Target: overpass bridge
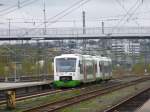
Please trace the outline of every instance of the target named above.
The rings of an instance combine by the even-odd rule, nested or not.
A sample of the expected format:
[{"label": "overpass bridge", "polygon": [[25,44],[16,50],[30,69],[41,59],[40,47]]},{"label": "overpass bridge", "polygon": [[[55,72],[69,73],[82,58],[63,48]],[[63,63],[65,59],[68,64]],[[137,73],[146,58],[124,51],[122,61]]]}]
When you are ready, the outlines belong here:
[{"label": "overpass bridge", "polygon": [[74,39],[150,39],[150,27],[104,27],[106,28],[98,27],[95,27],[91,28],[46,28],[48,29],[40,28],[28,28],[10,29],[0,29],[0,41],[11,40],[55,40]]}]

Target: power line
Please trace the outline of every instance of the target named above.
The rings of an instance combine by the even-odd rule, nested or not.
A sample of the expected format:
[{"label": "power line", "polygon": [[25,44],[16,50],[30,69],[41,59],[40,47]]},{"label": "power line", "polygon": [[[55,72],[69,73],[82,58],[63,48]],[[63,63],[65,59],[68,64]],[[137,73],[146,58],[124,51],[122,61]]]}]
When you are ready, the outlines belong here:
[{"label": "power line", "polygon": [[[72,4],[72,5],[65,9],[60,12],[52,17],[48,18],[47,20],[49,21],[56,18],[56,17],[61,16],[63,13],[67,13],[65,12],[75,7],[84,1],[86,0],[80,0],[76,2]],[[41,25],[43,25],[42,23]],[[88,0],[88,1],[89,1],[90,0]]]},{"label": "power line", "polygon": [[[76,4],[74,2],[74,4],[70,6],[70,7],[66,9],[62,11],[56,15],[50,18],[49,19],[49,20],[55,18],[56,18],[56,20],[47,22],[46,23],[52,24],[58,22],[60,19],[69,14],[74,10],[77,8],[73,7],[75,8],[72,7]],[[82,0],[75,2],[78,3],[79,7],[84,4],[83,1],[86,2],[85,0]],[[127,16],[132,15],[133,13],[134,12],[130,13],[128,10],[127,13],[128,14],[122,15],[118,15],[115,17],[119,16],[117,17],[122,16]],[[111,19],[107,20],[108,19],[104,20],[103,18],[103,21],[110,21],[108,20],[113,21]],[[40,23],[40,22],[34,22],[33,20],[33,23]],[[114,19],[117,20],[122,20],[120,19]],[[135,13],[135,14],[139,14],[140,13]],[[78,8],[77,5],[76,7]],[[136,19],[131,19],[134,20]],[[44,22],[41,22],[41,24],[42,23]],[[64,11],[67,10],[66,11],[66,12]],[[66,13],[62,13],[64,12]],[[83,4],[80,4],[81,3]],[[68,13],[68,11],[69,11],[69,12]],[[146,11],[146,13],[147,13],[147,12]],[[59,18],[59,16],[60,16],[60,17]],[[128,18],[129,18],[130,17],[128,17]],[[42,20],[42,19],[41,18],[41,20]],[[100,20],[99,19],[99,21],[100,21]],[[66,22],[67,22],[67,21],[66,20]],[[43,25],[44,24],[42,24],[42,25]]]},{"label": "power line", "polygon": [[19,4],[22,4],[29,1],[25,0],[21,2],[18,0],[18,2],[18,3],[14,5],[11,6],[3,9],[1,11],[0,9],[0,13],[11,9],[14,8],[16,8],[18,5],[19,2]]},{"label": "power line", "polygon": [[[13,12],[19,9],[18,8],[18,7],[15,7],[18,5],[13,5],[15,6],[12,6],[6,9],[0,10],[1,14],[0,12],[0,16],[3,16]],[[30,5],[36,1],[39,1],[37,0],[32,0],[26,1],[26,0],[22,2],[19,4],[23,4],[19,6],[21,8],[25,7],[26,6]]]},{"label": "power line", "polygon": [[[127,15],[128,12],[126,8],[121,4],[119,0],[116,0],[117,2],[126,13]],[[134,22],[139,26],[139,23],[135,20]],[[129,15],[130,15],[130,14],[129,13]]]},{"label": "power line", "polygon": [[20,1],[20,0],[18,0],[18,8],[20,8],[20,4],[21,6]]},{"label": "power line", "polygon": [[[118,21],[122,19],[117,18],[113,18],[111,19],[97,19],[93,20],[95,19],[89,20],[85,20],[88,22],[94,22],[107,21]],[[35,20],[31,21],[11,21],[11,23],[18,23],[22,24],[25,23],[29,23],[27,24],[33,23],[37,24],[38,23],[42,23],[43,24],[42,20],[41,22],[37,21],[33,21]],[[60,22],[73,23],[74,21],[77,22],[83,22],[80,20],[60,20],[56,22]],[[140,18],[136,17],[131,19],[129,20],[150,20],[150,18]],[[48,24],[53,23],[54,23],[57,21],[53,20],[55,21],[49,21],[45,23],[50,23]],[[7,22],[0,22],[4,24],[9,23]],[[12,20],[13,20],[13,19],[12,18]]]},{"label": "power line", "polygon": [[124,20],[129,14],[131,10],[133,10],[134,7],[138,4],[139,0],[137,0],[135,3],[127,12],[121,19],[117,24],[116,27],[123,21],[124,21]]},{"label": "power line", "polygon": [[[108,16],[99,17],[102,19],[102,18],[107,19],[117,18],[121,17],[125,17],[127,14],[118,14],[120,15]],[[134,15],[138,15],[143,14],[150,13],[150,10],[146,11],[134,13]],[[30,20],[36,21],[34,20],[39,20],[43,21],[43,19],[36,19],[32,20],[34,19],[30,19],[18,18],[14,18],[17,19]],[[132,15],[129,11],[128,13],[128,15]],[[66,21],[67,21],[67,20],[66,19]]]},{"label": "power line", "polygon": [[[69,14],[74,10],[81,6],[82,5],[83,5],[89,1],[91,0],[80,0],[76,2],[72,4],[72,5],[65,9],[60,12],[54,16],[46,20],[48,20],[48,21],[56,18],[57,17],[58,17],[57,20],[54,21],[55,24],[59,19],[60,19]],[[44,24],[39,24],[41,25],[37,26],[38,27]],[[26,35],[25,33],[23,36]],[[68,10],[69,12],[67,12]],[[77,6],[79,7],[76,7]],[[75,7],[77,8],[74,8]],[[69,11],[69,10],[70,10],[71,11]],[[61,15],[62,15],[62,16],[61,17]],[[60,16],[60,17],[59,18],[59,16]]]},{"label": "power line", "polygon": [[46,26],[47,28],[46,22],[47,24],[46,19],[46,7],[45,0],[43,0],[43,5],[44,5],[43,9],[43,13],[44,25],[44,34],[46,34]]},{"label": "power line", "polygon": [[[120,21],[114,26],[114,28],[118,27],[122,23],[122,21],[127,20],[126,18],[128,18],[129,19],[129,17],[131,17],[130,15],[132,15],[135,14],[133,12],[135,12],[137,10],[137,8],[139,8],[138,2],[139,3],[139,0],[136,1],[135,4],[128,10],[127,13],[121,18]],[[112,34],[114,32],[114,29],[112,29]],[[130,13],[132,10],[134,10],[132,13]],[[135,6],[138,6],[135,8]],[[129,14],[131,14],[129,15]],[[129,16],[129,17],[128,16]]]},{"label": "power line", "polygon": [[[129,17],[125,20],[129,21],[130,19],[134,14],[140,7],[142,2],[140,2],[138,6],[137,4],[137,7],[133,10],[131,14],[129,14]],[[123,26],[125,23],[124,21]]]},{"label": "power line", "polygon": [[61,19],[66,16],[73,12],[75,10],[82,6],[92,0],[87,0],[77,6],[73,8],[68,12],[67,12],[58,18],[52,23],[50,24],[53,24],[59,21],[59,19]]},{"label": "power line", "polygon": [[49,20],[53,19],[61,15],[67,11],[71,9],[76,6],[85,1],[86,0],[80,0],[76,2],[69,7],[60,12],[54,16],[48,19]]}]

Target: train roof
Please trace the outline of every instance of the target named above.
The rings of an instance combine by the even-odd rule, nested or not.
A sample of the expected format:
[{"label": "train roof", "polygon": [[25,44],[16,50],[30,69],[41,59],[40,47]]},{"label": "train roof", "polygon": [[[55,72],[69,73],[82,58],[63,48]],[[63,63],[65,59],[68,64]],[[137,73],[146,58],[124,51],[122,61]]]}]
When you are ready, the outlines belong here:
[{"label": "train roof", "polygon": [[97,60],[104,61],[111,61],[111,58],[107,57],[95,56],[89,55],[75,54],[61,54],[63,55],[55,56],[55,58],[69,57],[83,57],[89,59]]},{"label": "train roof", "polygon": [[61,54],[63,55],[55,56],[55,58],[56,58],[69,57],[81,57],[83,55],[77,54]]}]

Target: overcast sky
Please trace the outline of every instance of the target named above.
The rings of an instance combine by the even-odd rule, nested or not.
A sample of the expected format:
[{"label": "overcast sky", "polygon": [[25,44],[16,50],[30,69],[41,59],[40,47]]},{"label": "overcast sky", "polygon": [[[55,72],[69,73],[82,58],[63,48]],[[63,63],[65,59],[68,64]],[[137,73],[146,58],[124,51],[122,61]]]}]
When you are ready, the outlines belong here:
[{"label": "overcast sky", "polygon": [[[88,0],[90,1],[83,5],[70,12],[72,13],[67,14],[63,13],[63,14],[54,18],[51,17],[53,17],[65,9],[71,6],[77,2],[82,0],[45,0],[46,6],[46,17],[48,22],[50,22],[46,25],[49,27],[81,27],[82,25],[82,11],[84,10],[86,13],[86,26],[89,27],[97,27],[101,26],[101,23],[102,19],[105,23],[105,26],[150,26],[150,0]],[[43,22],[43,0],[20,0],[20,9],[18,6],[18,0],[0,0],[0,27],[8,27],[8,19],[10,19],[12,28],[13,27],[43,27],[42,23],[40,22]],[[23,8],[24,3],[28,3],[30,4],[24,7]],[[7,9],[11,9],[12,11],[11,13],[7,13],[10,11]],[[127,13],[128,12],[131,14],[126,15]],[[35,2],[31,3],[29,3],[33,1]],[[31,22],[36,22],[34,23],[30,23]],[[12,10],[15,9],[14,11]],[[52,22],[54,23],[49,23]]]}]

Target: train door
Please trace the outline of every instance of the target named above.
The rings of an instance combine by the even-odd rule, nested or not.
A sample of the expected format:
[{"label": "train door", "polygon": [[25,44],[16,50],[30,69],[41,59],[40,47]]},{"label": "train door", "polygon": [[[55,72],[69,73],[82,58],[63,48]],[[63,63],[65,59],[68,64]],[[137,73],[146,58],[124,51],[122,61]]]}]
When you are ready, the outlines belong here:
[{"label": "train door", "polygon": [[97,77],[97,61],[94,60],[93,63],[93,77],[95,81]]},{"label": "train door", "polygon": [[89,59],[84,60],[85,63],[84,64],[84,78],[86,82],[89,82],[94,80],[93,73],[94,73],[93,60]]},{"label": "train door", "polygon": [[83,70],[83,79],[85,83],[87,80],[87,73],[86,68],[87,70],[86,66],[86,62],[84,58],[83,58],[82,62],[83,66],[82,64]]},{"label": "train door", "polygon": [[84,78],[84,67],[83,60],[79,60],[79,66],[78,64],[79,68],[79,73],[78,74],[79,80],[83,80]]},{"label": "train door", "polygon": [[101,61],[99,61],[99,69],[100,73],[99,71],[100,75],[100,77],[103,81],[104,77],[104,73],[103,66],[103,62]]},{"label": "train door", "polygon": [[104,66],[105,71],[104,69],[105,72],[105,79],[110,79],[111,77],[111,62],[109,61],[105,61]]},{"label": "train door", "polygon": [[109,62],[109,79],[111,79],[112,75],[112,64],[110,60]]}]

